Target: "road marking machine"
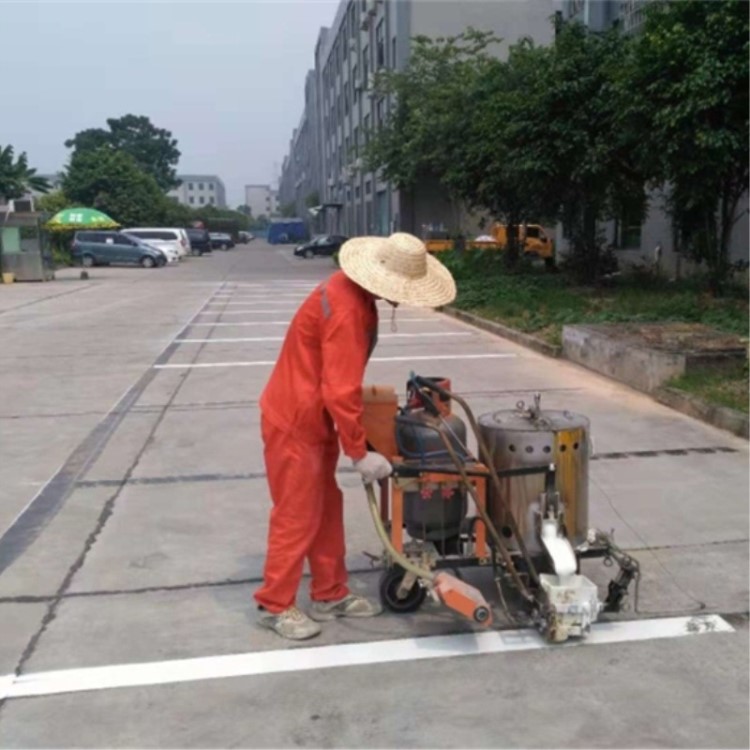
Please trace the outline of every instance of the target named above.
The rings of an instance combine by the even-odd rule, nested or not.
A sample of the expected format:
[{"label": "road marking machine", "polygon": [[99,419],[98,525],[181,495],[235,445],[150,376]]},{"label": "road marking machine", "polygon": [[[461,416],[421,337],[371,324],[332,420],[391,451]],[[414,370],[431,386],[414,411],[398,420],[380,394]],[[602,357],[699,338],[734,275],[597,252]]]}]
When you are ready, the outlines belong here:
[{"label": "road marking machine", "polygon": [[[385,608],[396,613],[416,612],[428,595],[482,627],[493,624],[492,608],[480,591],[460,578],[459,569],[475,565],[491,568],[500,604],[511,623],[536,626],[551,643],[585,635],[601,613],[621,610],[633,580],[637,589],[640,572],[638,561],[618,548],[609,534],[588,528],[588,465],[590,446],[588,418],[565,411],[542,411],[538,393],[530,407],[519,401],[515,409],[491,412],[476,419],[465,400],[451,391],[450,381],[441,377],[409,376],[405,404],[400,406],[393,386],[367,386],[364,390],[364,424],[370,446],[392,460],[394,475],[380,484],[379,497],[374,486],[366,487],[372,519],[383,546],[380,597]],[[618,572],[610,582],[604,600],[600,601],[597,586],[579,571],[582,558],[601,557],[606,565],[618,564]],[[468,446],[467,421],[476,443],[476,456]],[[464,411],[466,422],[452,412],[455,403]]]}]

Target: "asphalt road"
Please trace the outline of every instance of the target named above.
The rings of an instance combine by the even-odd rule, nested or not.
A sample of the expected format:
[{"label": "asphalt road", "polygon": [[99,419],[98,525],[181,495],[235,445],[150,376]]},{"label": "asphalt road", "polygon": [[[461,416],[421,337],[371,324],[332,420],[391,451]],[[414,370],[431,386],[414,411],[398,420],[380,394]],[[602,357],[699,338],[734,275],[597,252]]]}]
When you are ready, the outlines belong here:
[{"label": "asphalt road", "polygon": [[[529,747],[748,747],[748,443],[654,403],[649,398],[569,363],[554,361],[430,311],[399,310],[396,336],[386,315],[367,381],[403,387],[410,369],[449,376],[479,414],[543,393],[542,406],[584,413],[591,419],[596,458],[590,465],[590,520],[639,557],[643,570],[639,611],[619,615],[608,640],[570,647],[541,647],[531,634],[496,635],[488,651],[468,626],[429,602],[416,614],[327,624],[320,639],[293,647],[257,626],[251,597],[261,577],[269,504],[262,459],[257,401],[296,305],[313,286],[333,270],[330,259],[293,259],[290,249],[255,243],[162,269],[95,268],[86,282],[67,270],[53,284],[0,286],[0,747]],[[375,594],[378,578],[363,552],[379,552],[360,485],[343,460],[339,479],[346,496],[348,556],[353,590]],[[584,571],[603,588],[612,572],[593,562]],[[703,615],[719,614],[727,632],[711,631]],[[483,587],[489,583],[480,571],[467,576]],[[666,621],[671,633],[651,630]]]}]

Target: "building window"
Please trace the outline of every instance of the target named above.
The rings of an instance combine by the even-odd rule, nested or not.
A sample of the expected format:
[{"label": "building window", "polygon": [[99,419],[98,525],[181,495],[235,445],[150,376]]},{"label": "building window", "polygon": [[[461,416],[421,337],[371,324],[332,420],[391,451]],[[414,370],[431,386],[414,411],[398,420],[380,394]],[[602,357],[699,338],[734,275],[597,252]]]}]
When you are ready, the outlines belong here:
[{"label": "building window", "polygon": [[356,159],[359,155],[359,147],[360,143],[359,132],[359,127],[355,126],[353,130],[353,138],[354,156]]},{"label": "building window", "polygon": [[361,190],[359,185],[355,186],[355,198],[356,200],[360,200],[361,194]]},{"label": "building window", "polygon": [[353,97],[353,101],[356,105],[359,99],[358,74],[358,66],[359,65],[355,64],[352,69],[352,79]]},{"label": "building window", "polygon": [[367,45],[363,47],[362,58],[362,84],[364,88],[368,88],[369,64],[369,48]]},{"label": "building window", "polygon": [[213,196],[210,196],[209,198],[209,202],[212,206],[213,205],[215,201]]},{"label": "building window", "polygon": [[194,197],[190,195],[188,199],[190,204],[194,204]]},{"label": "building window", "polygon": [[208,186],[208,188],[210,191],[214,191],[214,183],[209,183]]},{"label": "building window", "polygon": [[385,101],[382,97],[377,101],[376,108],[376,128],[381,128],[384,123]]},{"label": "building window", "polygon": [[202,191],[204,188],[204,184],[202,183],[198,183],[198,189]]},{"label": "building window", "polygon": [[376,27],[376,67],[379,69],[385,66],[386,62],[385,58],[386,54],[385,39],[384,20],[381,20]]},{"label": "building window", "polygon": [[640,222],[640,217],[636,215],[630,215],[626,210],[617,223],[618,247],[622,249],[640,249],[642,240],[642,226]]},{"label": "building window", "polygon": [[199,202],[200,204],[204,204],[205,202],[205,198],[202,196],[199,197]]},{"label": "building window", "polygon": [[365,148],[369,144],[370,138],[370,115],[368,114],[363,118],[364,140]]},{"label": "building window", "polygon": [[190,183],[188,183],[188,190],[192,191],[194,187],[192,182]]},{"label": "building window", "polygon": [[393,37],[392,41],[391,58],[390,63],[390,67],[394,69],[397,67],[396,62],[396,37]]},{"label": "building window", "polygon": [[372,191],[372,185],[371,180],[367,180],[365,184],[365,193],[366,195],[370,195]]}]

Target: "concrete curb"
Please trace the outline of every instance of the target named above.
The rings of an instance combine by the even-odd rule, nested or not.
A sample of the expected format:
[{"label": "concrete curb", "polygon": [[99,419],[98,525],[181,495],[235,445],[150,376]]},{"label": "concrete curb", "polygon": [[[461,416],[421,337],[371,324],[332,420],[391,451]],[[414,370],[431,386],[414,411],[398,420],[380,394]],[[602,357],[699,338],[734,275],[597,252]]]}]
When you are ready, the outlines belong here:
[{"label": "concrete curb", "polygon": [[750,436],[750,417],[742,412],[726,407],[712,405],[693,395],[671,387],[663,387],[656,390],[652,395],[658,402],[692,417],[708,423],[716,427],[730,432],[746,439]]},{"label": "concrete curb", "polygon": [[[647,394],[660,403],[682,413],[747,439],[750,435],[750,418],[746,414],[729,408],[711,405],[696,397],[674,388],[662,387]],[[506,338],[550,357],[563,358],[562,347],[552,345],[499,323],[487,320],[471,313],[451,307],[444,307],[439,310],[450,316],[493,334]]]},{"label": "concrete curb", "polygon": [[557,358],[561,357],[562,347],[550,344],[528,334],[523,333],[499,323],[487,320],[471,313],[452,307],[442,307],[441,312],[463,321],[483,330],[503,337],[534,350],[546,356]]}]

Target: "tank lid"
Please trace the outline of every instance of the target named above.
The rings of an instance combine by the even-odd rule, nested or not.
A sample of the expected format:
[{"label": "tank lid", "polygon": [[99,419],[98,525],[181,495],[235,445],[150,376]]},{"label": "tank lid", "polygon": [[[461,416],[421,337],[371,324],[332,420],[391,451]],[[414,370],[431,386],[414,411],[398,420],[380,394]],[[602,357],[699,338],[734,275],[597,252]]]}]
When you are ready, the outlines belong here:
[{"label": "tank lid", "polygon": [[478,420],[480,425],[484,427],[516,431],[556,431],[579,428],[588,428],[590,422],[585,416],[564,410],[546,410],[539,412],[535,418],[530,417],[527,413],[517,410],[501,410],[481,415]]}]

